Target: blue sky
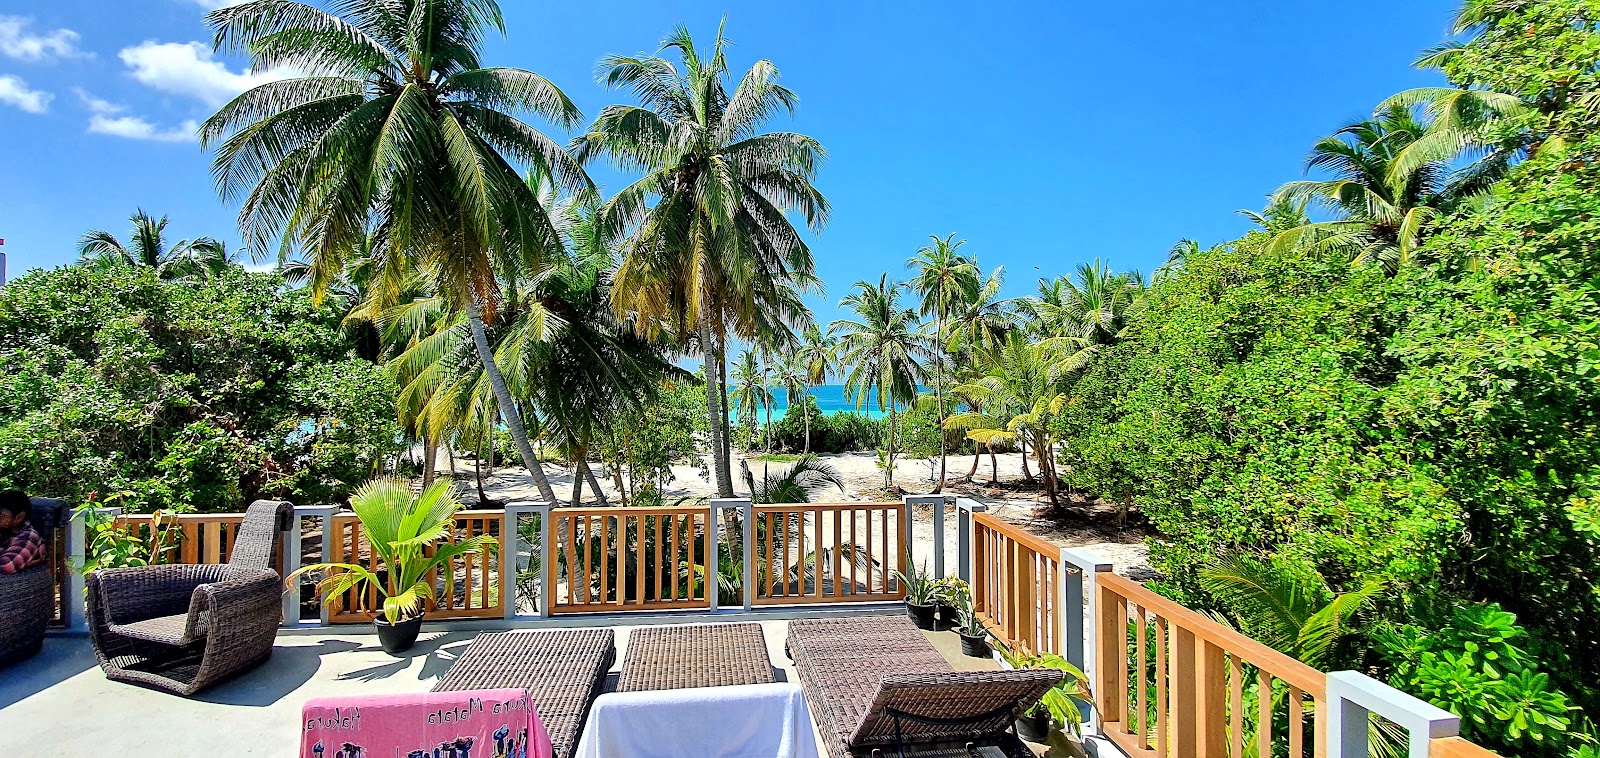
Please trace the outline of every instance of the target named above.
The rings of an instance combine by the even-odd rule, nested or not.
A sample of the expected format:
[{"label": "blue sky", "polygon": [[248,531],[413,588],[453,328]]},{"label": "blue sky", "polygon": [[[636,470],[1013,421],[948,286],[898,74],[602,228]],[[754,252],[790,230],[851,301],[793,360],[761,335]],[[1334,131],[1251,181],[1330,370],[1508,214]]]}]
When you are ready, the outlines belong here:
[{"label": "blue sky", "polygon": [[[1335,5],[1274,0],[981,3],[810,2],[797,4],[610,0],[601,2],[504,2],[510,38],[490,42],[486,62],[535,70],[555,81],[590,115],[624,97],[595,84],[594,67],[601,54],[653,51],[661,37],[680,21],[707,38],[726,12],[736,70],[768,57],[802,98],[798,116],[772,125],[816,136],[831,153],[817,183],[834,207],[833,220],[813,245],[828,292],[810,301],[825,324],[852,283],[889,270],[903,279],[903,262],[932,235],[960,234],[984,267],[1006,266],[1009,295],[1027,294],[1039,276],[1061,273],[1096,256],[1149,273],[1180,237],[1211,244],[1237,236],[1249,226],[1234,210],[1261,207],[1265,193],[1297,176],[1310,144],[1398,90],[1441,81],[1410,66],[1418,51],[1444,39],[1454,0],[1343,0]],[[212,58],[201,13],[223,0],[11,0],[0,9],[0,227],[13,278],[25,269],[71,262],[77,236],[90,227],[123,232],[135,207],[171,215],[174,237],[210,235],[236,242],[234,212],[213,193],[207,157],[192,139],[193,122],[254,81],[240,60]],[[596,179],[613,190],[628,178],[600,168]]]}]

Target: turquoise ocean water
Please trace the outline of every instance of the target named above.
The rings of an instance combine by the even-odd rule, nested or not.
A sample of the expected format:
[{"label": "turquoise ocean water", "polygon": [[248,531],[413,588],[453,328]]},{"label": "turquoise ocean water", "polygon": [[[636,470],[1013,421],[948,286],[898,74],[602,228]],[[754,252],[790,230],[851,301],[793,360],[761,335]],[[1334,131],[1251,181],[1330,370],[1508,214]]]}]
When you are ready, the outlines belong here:
[{"label": "turquoise ocean water", "polygon": [[[857,412],[864,413],[873,418],[886,417],[886,412],[881,411],[869,400],[867,407],[862,409],[856,409],[853,397],[847,396],[844,384],[828,384],[810,388],[810,394],[816,399],[819,410],[825,415],[830,415],[847,412]],[[776,396],[776,402],[770,413],[774,421],[782,417],[787,410],[787,392],[780,388],[775,388],[772,393]],[[730,418],[736,417],[736,410],[730,408]],[[758,420],[764,421],[765,413],[758,415]]]}]

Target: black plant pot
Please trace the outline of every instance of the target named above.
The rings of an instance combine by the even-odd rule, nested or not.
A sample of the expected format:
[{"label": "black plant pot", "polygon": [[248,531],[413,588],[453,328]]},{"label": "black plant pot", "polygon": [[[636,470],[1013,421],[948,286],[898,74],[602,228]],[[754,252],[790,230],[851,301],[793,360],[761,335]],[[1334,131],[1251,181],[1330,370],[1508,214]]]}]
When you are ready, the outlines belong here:
[{"label": "black plant pot", "polygon": [[962,651],[967,656],[971,657],[984,658],[990,656],[990,650],[987,640],[987,636],[983,634],[973,636],[958,631],[961,642]]},{"label": "black plant pot", "polygon": [[1037,714],[1020,716],[1015,720],[1015,726],[1019,737],[1027,741],[1037,743],[1043,743],[1047,741],[1050,730],[1050,719],[1047,712],[1042,712]]},{"label": "black plant pot", "polygon": [[941,603],[938,606],[938,613],[937,622],[940,629],[954,629],[959,625],[960,621],[959,610],[955,607]]},{"label": "black plant pot", "polygon": [[382,615],[375,616],[374,622],[380,643],[384,651],[392,655],[397,655],[410,649],[414,644],[418,636],[424,618],[420,613],[417,617],[392,624]]},{"label": "black plant pot", "polygon": [[935,622],[937,611],[937,606],[933,604],[922,605],[913,603],[908,600],[906,603],[907,613],[917,628],[925,630],[934,630]]}]

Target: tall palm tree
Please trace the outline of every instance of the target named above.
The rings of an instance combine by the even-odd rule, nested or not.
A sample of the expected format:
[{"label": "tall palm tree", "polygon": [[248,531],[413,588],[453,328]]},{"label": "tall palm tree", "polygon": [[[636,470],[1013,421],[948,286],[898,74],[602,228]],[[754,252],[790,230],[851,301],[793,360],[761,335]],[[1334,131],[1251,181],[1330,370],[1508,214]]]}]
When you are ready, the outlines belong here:
[{"label": "tall palm tree", "polygon": [[[944,348],[952,357],[954,366],[958,367],[956,385],[975,379],[977,359],[983,351],[995,351],[1005,344],[1008,336],[1016,327],[1015,301],[999,296],[1004,282],[1004,267],[1000,266],[983,278],[983,284],[970,298],[963,302],[947,325]],[[973,464],[961,481],[971,482],[976,474],[985,446],[975,446]],[[981,399],[952,392],[971,410],[981,410]],[[998,467],[992,448],[988,448],[996,478]]]},{"label": "tall palm tree", "polygon": [[1144,291],[1142,277],[1136,272],[1112,272],[1107,263],[1097,260],[1078,265],[1073,277],[1061,277],[1039,283],[1039,297],[1023,300],[1023,307],[1031,314],[1032,331],[1041,338],[1041,346],[1055,362],[1055,371],[1064,376],[1083,371],[1095,357],[1122,338]]},{"label": "tall palm tree", "polygon": [[876,285],[862,280],[856,283],[854,292],[842,299],[840,305],[854,314],[855,318],[835,320],[830,326],[830,332],[838,336],[841,354],[840,363],[848,367],[845,392],[854,396],[857,408],[864,408],[869,401],[889,414],[886,485],[892,489],[897,444],[895,433],[898,404],[914,402],[923,371],[917,357],[926,347],[926,340],[919,330],[917,312],[900,304],[907,285],[891,281],[885,273]]},{"label": "tall palm tree", "polygon": [[[922,300],[921,316],[933,316],[934,338],[932,344],[935,388],[939,429],[943,429],[946,416],[944,377],[944,347],[949,323],[962,307],[976,298],[981,288],[976,261],[957,252],[966,240],[955,241],[955,234],[942,238],[929,236],[933,243],[918,250],[917,255],[907,261],[907,267],[916,272],[909,284]],[[939,473],[932,495],[942,492],[946,477],[947,458],[944,434],[940,432],[939,439]]]},{"label": "tall palm tree", "polygon": [[773,365],[771,376],[773,383],[784,390],[788,412],[793,412],[798,408],[802,416],[804,428],[804,444],[803,453],[809,453],[810,435],[810,410],[809,395],[811,383],[807,368],[797,349],[793,347]]},{"label": "tall palm tree", "polygon": [[1274,193],[1273,203],[1310,201],[1328,208],[1336,217],[1328,221],[1309,222],[1276,234],[1268,249],[1281,253],[1295,250],[1348,256],[1354,263],[1375,263],[1391,273],[1407,265],[1428,235],[1429,224],[1462,205],[1482,196],[1511,163],[1509,153],[1458,171],[1452,166],[1453,156],[1427,146],[1428,130],[1404,104],[1393,104],[1374,118],[1349,125],[1318,142],[1307,159],[1307,171],[1328,171],[1332,179],[1289,182]]},{"label": "tall palm tree", "polygon": [[754,349],[743,349],[734,364],[732,375],[731,399],[737,408],[738,418],[746,426],[747,434],[745,449],[749,452],[754,441],[756,420],[762,409],[769,408],[773,399],[768,383],[767,373]]},{"label": "tall palm tree", "polygon": [[1059,507],[1051,421],[1064,407],[1066,401],[1064,377],[1053,368],[1050,351],[1045,343],[1032,343],[1021,332],[1011,332],[1003,349],[981,353],[982,375],[954,388],[955,393],[975,400],[975,410],[952,415],[946,422],[949,428],[966,430],[968,438],[989,448],[997,442],[1018,442],[1024,445],[1024,465],[1030,448],[1037,462],[1047,495],[1053,506]]},{"label": "tall palm tree", "polygon": [[[812,387],[820,386],[826,383],[829,377],[838,370],[839,346],[836,338],[825,332],[818,326],[813,324],[806,327],[793,352],[794,361],[803,369],[808,384]],[[805,397],[801,397],[805,404],[806,437],[803,451],[808,453],[811,441],[809,418],[810,403]]]},{"label": "tall palm tree", "polygon": [[242,199],[240,226],[252,250],[279,249],[280,261],[298,248],[308,256],[311,289],[319,297],[343,269],[346,258],[362,248],[370,227],[380,241],[374,266],[380,286],[393,287],[420,270],[452,310],[464,311],[475,349],[515,444],[544,499],[555,497],[530,445],[524,423],[491,348],[486,326],[495,322],[502,301],[501,281],[537,273],[560,244],[555,226],[512,162],[535,167],[576,192],[594,191],[580,164],[554,142],[514,115],[534,113],[566,128],[581,122],[579,109],[545,78],[524,70],[483,67],[478,54],[486,31],[505,32],[501,11],[493,0],[441,3],[422,0],[342,0],[326,10],[291,0],[253,0],[209,13],[217,52],[249,54],[256,69],[287,68],[306,75],[256,86],[225,105],[200,128],[202,147],[216,149],[213,172],[224,200]]},{"label": "tall palm tree", "polygon": [[757,61],[729,93],[724,85],[728,72],[722,28],[704,54],[682,26],[662,43],[661,52],[674,52],[677,63],[659,55],[610,56],[601,61],[602,82],[632,91],[642,104],[608,106],[572,147],[581,161],[605,156],[620,168],[645,172],[607,203],[602,214],[607,234],[628,237],[613,291],[613,307],[632,318],[641,332],[694,336],[707,369],[714,472],[719,496],[731,497],[733,483],[727,448],[727,417],[722,407],[726,348],[729,337],[756,339],[764,322],[801,323],[806,311],[793,290],[818,288],[811,251],[786,214],[797,211],[814,232],[820,230],[828,215],[828,202],[811,184],[825,153],[818,141],[798,133],[762,133],[762,124],[779,111],[792,112],[798,97],[778,82],[778,69],[768,60]]},{"label": "tall palm tree", "polygon": [[160,279],[169,280],[212,276],[231,264],[224,242],[208,237],[180,240],[169,244],[164,233],[169,222],[166,216],[156,219],[139,208],[130,218],[133,227],[127,244],[107,230],[89,230],[79,238],[80,259],[86,263],[103,268],[146,268],[154,270]]}]

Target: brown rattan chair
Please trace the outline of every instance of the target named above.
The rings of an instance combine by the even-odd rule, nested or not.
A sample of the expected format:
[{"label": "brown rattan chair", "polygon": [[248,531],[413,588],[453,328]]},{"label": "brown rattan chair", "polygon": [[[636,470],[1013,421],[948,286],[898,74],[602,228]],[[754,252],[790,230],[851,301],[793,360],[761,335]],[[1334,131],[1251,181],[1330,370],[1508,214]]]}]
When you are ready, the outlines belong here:
[{"label": "brown rattan chair", "polygon": [[170,565],[98,570],[87,576],[87,614],[92,645],[108,678],[188,696],[252,669],[269,658],[281,616],[281,581],[271,566],[280,534],[291,522],[293,510],[288,502],[257,501],[248,508],[234,542],[228,565]]},{"label": "brown rattan chair", "polygon": [[529,700],[552,741],[554,758],[571,758],[591,707],[615,659],[614,632],[606,628],[491,633],[478,635],[432,689],[433,693],[488,689],[519,688],[528,692]]},{"label": "brown rattan chair", "polygon": [[31,657],[41,649],[46,630],[54,614],[55,604],[55,584],[53,568],[58,558],[53,549],[55,530],[66,527],[70,517],[70,509],[62,501],[46,498],[30,498],[29,523],[41,536],[47,549],[45,562],[16,573],[0,575],[0,627],[0,665],[5,665]]},{"label": "brown rattan chair", "polygon": [[827,751],[836,758],[889,756],[974,755],[981,751],[1009,756],[1032,756],[1011,730],[1014,719],[1063,679],[1063,673],[1055,670],[1025,670],[956,672],[923,635],[903,615],[791,621],[787,645]]}]

